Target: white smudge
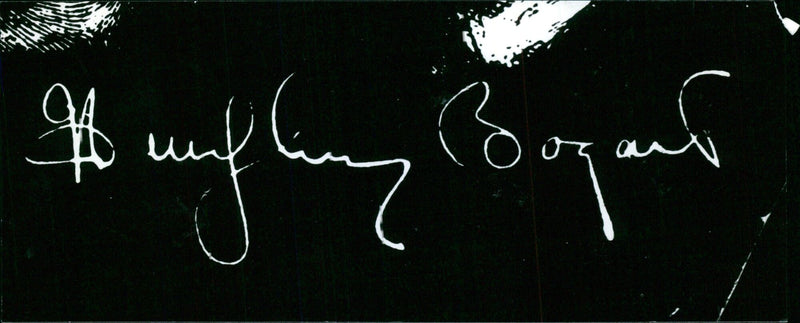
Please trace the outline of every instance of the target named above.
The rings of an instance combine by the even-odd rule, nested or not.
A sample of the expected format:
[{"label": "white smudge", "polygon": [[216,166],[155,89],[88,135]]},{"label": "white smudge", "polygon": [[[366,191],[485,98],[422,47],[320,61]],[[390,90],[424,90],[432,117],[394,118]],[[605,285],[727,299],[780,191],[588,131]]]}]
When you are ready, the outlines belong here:
[{"label": "white smudge", "polygon": [[66,49],[80,40],[89,40],[105,32],[118,21],[119,11],[122,6],[119,2],[106,2],[84,1],[68,2],[52,1],[27,4],[23,4],[19,7],[6,7],[0,8],[0,52],[8,52],[14,49],[35,50],[43,52]]},{"label": "white smudge", "polygon": [[675,310],[668,316],[670,317],[674,316],[680,309],[681,308],[675,308]]},{"label": "white smudge", "polygon": [[800,30],[800,24],[799,24],[791,19],[786,17],[783,17],[780,12],[777,5],[777,2],[773,1],[776,13],[778,17],[781,21],[785,28],[790,34],[791,35],[795,35],[798,30],[799,28]]},{"label": "white smudge", "polygon": [[562,32],[568,20],[590,4],[590,1],[551,1],[520,1],[507,3],[498,14],[490,16],[477,15],[469,21],[469,31],[463,31],[463,40],[471,51],[480,53],[486,62],[499,62],[509,67],[519,64],[518,57],[526,50],[535,50],[550,42],[554,36]]}]

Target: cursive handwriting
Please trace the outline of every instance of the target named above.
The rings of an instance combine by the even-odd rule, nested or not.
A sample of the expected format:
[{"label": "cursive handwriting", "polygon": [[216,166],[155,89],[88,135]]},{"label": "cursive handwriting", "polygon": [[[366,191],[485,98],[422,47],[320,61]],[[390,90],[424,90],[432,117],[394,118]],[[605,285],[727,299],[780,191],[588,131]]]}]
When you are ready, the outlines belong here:
[{"label": "cursive handwriting", "polygon": [[275,143],[279,152],[290,159],[301,159],[310,164],[314,165],[318,165],[327,161],[338,162],[344,162],[348,167],[357,168],[368,168],[398,164],[402,165],[403,171],[397,181],[389,192],[379,208],[374,225],[377,236],[383,244],[398,250],[405,250],[404,244],[392,242],[385,238],[382,228],[383,216],[386,206],[397,189],[406,177],[410,169],[411,164],[408,160],[399,158],[388,160],[361,162],[353,162],[348,155],[334,156],[331,152],[327,152],[323,155],[317,158],[308,157],[304,150],[292,152],[288,151],[285,146],[281,143],[276,124],[276,110],[278,99],[282,90],[287,82],[293,75],[292,73],[282,82],[276,93],[273,103],[271,115],[272,125],[272,131]]},{"label": "cursive handwriting", "polygon": [[617,158],[644,157],[649,155],[653,152],[657,152],[667,155],[677,155],[683,153],[693,146],[697,147],[704,157],[716,167],[720,167],[719,161],[713,141],[708,137],[705,138],[709,145],[711,151],[706,150],[698,141],[698,136],[689,130],[683,106],[682,97],[684,89],[694,78],[705,75],[715,75],[725,77],[730,77],[730,73],[725,71],[713,70],[706,70],[694,74],[685,80],[678,96],[678,104],[680,115],[682,119],[684,127],[690,136],[690,141],[684,147],[674,150],[665,149],[655,140],[645,152],[639,152],[637,148],[636,140],[623,140],[617,145],[616,154]]},{"label": "cursive handwriting", "polygon": [[[467,92],[475,86],[479,84],[483,85],[484,89],[484,97],[475,112],[475,119],[481,123],[492,128],[496,129],[496,131],[487,137],[484,142],[483,150],[486,161],[493,167],[497,169],[503,169],[512,167],[518,162],[521,156],[521,148],[519,143],[515,136],[508,131],[484,120],[479,115],[480,111],[482,110],[488,100],[490,93],[489,85],[485,82],[476,82],[469,85],[460,91],[447,102],[440,113],[438,124],[439,128],[438,132],[441,144],[445,151],[455,163],[461,166],[465,165],[458,161],[449,149],[445,141],[442,131],[442,120],[445,112],[451,103],[463,93]],[[510,163],[506,165],[498,165],[493,162],[489,156],[488,151],[489,142],[496,136],[503,136],[511,139],[515,143],[517,150],[516,158]]]},{"label": "cursive handwriting", "polygon": [[[59,130],[65,129],[69,129],[72,135],[73,158],[68,160],[54,161],[37,161],[26,157],[26,160],[30,163],[38,165],[48,165],[68,163],[74,163],[75,182],[80,184],[81,178],[81,164],[87,162],[91,162],[101,170],[111,165],[114,161],[115,155],[111,141],[101,132],[93,127],[93,122],[95,95],[95,89],[91,88],[87,95],[81,115],[80,119],[76,120],[76,110],[73,105],[72,99],[70,94],[66,87],[60,83],[56,83],[46,92],[42,104],[42,110],[45,118],[50,122],[57,125],[67,123],[56,128],[41,135],[38,139],[41,139]],[[56,120],[50,117],[47,109],[47,105],[52,91],[57,88],[60,89],[64,95],[67,101],[66,107],[68,114],[64,119]],[[95,148],[95,135],[99,136],[108,144],[111,149],[111,157],[105,160],[99,156]],[[81,153],[83,130],[88,131],[89,147],[90,152],[89,156],[82,156]]]},{"label": "cursive handwriting", "polygon": [[[613,225],[605,205],[604,201],[593,166],[591,157],[583,150],[594,143],[571,141],[564,141],[557,137],[551,137],[542,148],[542,157],[546,160],[551,160],[559,156],[561,144],[573,145],[579,147],[577,154],[582,157],[586,158],[588,165],[589,173],[592,180],[593,188],[595,192],[603,224],[603,231],[608,241],[614,240],[614,232]],[[549,155],[546,152],[547,143],[551,142],[555,143],[555,151]]]},{"label": "cursive handwriting", "polygon": [[[729,77],[730,73],[725,71],[715,70],[705,70],[694,74],[685,80],[678,95],[678,103],[679,111],[684,127],[688,133],[690,138],[689,142],[682,148],[673,150],[667,149],[655,141],[650,146],[645,152],[639,152],[635,140],[621,140],[616,149],[616,155],[618,158],[645,157],[655,152],[667,155],[677,155],[685,152],[692,147],[696,147],[705,158],[716,167],[720,168],[719,159],[713,141],[708,137],[705,138],[710,148],[710,153],[706,148],[702,146],[698,140],[698,136],[690,131],[688,125],[684,110],[683,101],[683,92],[686,86],[694,79],[700,76],[707,75],[715,75],[725,77]],[[551,160],[558,156],[561,144],[566,144],[578,146],[578,155],[587,159],[590,176],[592,181],[603,223],[603,230],[606,237],[609,241],[613,240],[614,236],[613,224],[607,211],[594,169],[591,158],[583,149],[593,144],[588,142],[563,141],[558,137],[551,137],[542,148],[542,157],[547,160]],[[548,155],[546,151],[547,143],[554,142],[556,146],[555,150],[552,154]]]},{"label": "cursive handwriting", "polygon": [[[198,155],[194,152],[193,141],[189,141],[187,152],[182,156],[177,156],[173,148],[173,137],[170,137],[168,147],[164,153],[159,155],[155,151],[155,141],[152,133],[149,134],[148,141],[149,150],[148,155],[157,161],[161,161],[167,158],[180,162],[190,158],[194,160],[199,160],[206,157],[212,157],[219,160],[227,161],[230,169],[230,174],[234,188],[243,230],[245,243],[244,250],[239,258],[233,261],[222,261],[213,256],[203,243],[197,219],[198,215],[199,206],[195,208],[194,220],[198,241],[203,251],[209,259],[220,264],[227,265],[235,265],[241,262],[247,255],[249,248],[249,237],[247,220],[241,196],[238,180],[238,173],[252,165],[252,163],[240,168],[236,167],[234,159],[245,145],[253,131],[254,118],[251,112],[248,131],[245,137],[239,145],[233,148],[230,123],[230,111],[233,97],[229,101],[225,116],[226,118],[226,132],[227,154],[222,156],[214,150],[211,150]],[[202,195],[201,200],[206,197],[210,189]]]},{"label": "cursive handwriting", "polygon": [[[63,85],[56,83],[48,90],[44,98],[42,107],[45,118],[55,124],[65,124],[40,136],[39,140],[60,129],[70,129],[72,133],[74,158],[63,161],[36,161],[26,158],[32,164],[50,164],[71,163],[75,165],[76,183],[80,181],[80,165],[85,162],[92,162],[102,170],[114,161],[113,147],[109,139],[93,127],[93,117],[95,94],[93,87],[88,93],[80,120],[76,120],[74,107],[69,93]],[[253,163],[240,168],[236,166],[235,157],[246,145],[253,131],[254,117],[251,112],[248,131],[241,142],[234,146],[231,133],[230,114],[233,98],[230,98],[225,115],[227,153],[210,150],[198,154],[195,150],[193,141],[189,141],[184,155],[176,154],[174,147],[174,138],[170,136],[166,149],[160,154],[156,152],[156,145],[153,133],[148,136],[148,155],[155,161],[170,159],[180,162],[190,159],[199,160],[210,157],[228,163],[244,235],[244,249],[239,257],[232,261],[223,261],[212,255],[203,241],[198,222],[199,206],[195,208],[194,223],[198,241],[203,251],[209,259],[220,264],[233,265],[240,263],[247,255],[250,243],[248,225],[237,175]],[[410,171],[411,161],[401,158],[356,162],[346,155],[335,156],[331,151],[315,158],[309,157],[304,150],[289,151],[281,141],[277,128],[277,106],[281,93],[293,74],[284,79],[276,91],[271,110],[271,129],[277,151],[290,159],[300,159],[312,165],[318,165],[328,162],[340,162],[351,168],[368,168],[395,165],[402,165],[402,172],[379,206],[374,225],[375,231],[382,244],[398,250],[405,250],[404,244],[390,241],[385,237],[382,227],[384,213],[389,202]],[[464,166],[453,154],[447,146],[442,129],[443,116],[452,103],[461,95],[479,85],[484,88],[484,97],[473,115],[477,121],[496,130],[484,140],[484,156],[488,164],[497,169],[511,168],[521,159],[521,147],[515,136],[508,131],[482,119],[479,114],[488,101],[490,90],[487,82],[475,82],[462,89],[445,104],[439,115],[439,138],[446,153],[458,166]],[[683,125],[689,136],[689,142],[679,149],[666,149],[654,140],[646,151],[640,151],[635,140],[622,139],[616,147],[616,158],[644,158],[655,152],[666,155],[679,155],[694,147],[713,165],[718,168],[721,164],[711,137],[703,136],[709,148],[701,144],[700,137],[689,129],[683,103],[683,94],[686,87],[696,78],[707,75],[730,77],[730,72],[718,70],[705,70],[694,74],[684,81],[677,99],[679,112]],[[603,224],[603,231],[607,240],[612,241],[615,236],[614,227],[605,203],[592,160],[586,149],[593,142],[568,141],[554,135],[542,146],[541,155],[544,160],[553,160],[559,156],[562,145],[577,146],[577,155],[586,159],[589,174]],[[497,136],[506,137],[514,141],[517,149],[517,156],[511,163],[504,165],[494,163],[488,153],[489,143]],[[60,89],[66,97],[68,116],[61,120],[55,120],[48,114],[47,105],[51,94],[54,89]],[[112,149],[112,156],[105,161],[95,151],[95,135],[100,136]],[[89,132],[90,156],[80,156],[81,141],[83,129]],[[201,202],[211,192],[208,188],[201,197]],[[548,154],[548,147],[554,147]]]}]

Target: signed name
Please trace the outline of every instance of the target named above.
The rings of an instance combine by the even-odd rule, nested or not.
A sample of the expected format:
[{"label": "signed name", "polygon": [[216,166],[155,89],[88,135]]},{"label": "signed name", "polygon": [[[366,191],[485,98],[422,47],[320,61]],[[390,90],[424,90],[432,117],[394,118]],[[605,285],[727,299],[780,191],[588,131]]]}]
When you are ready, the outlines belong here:
[{"label": "signed name", "polygon": [[[114,161],[115,155],[111,141],[101,132],[93,127],[93,122],[95,103],[95,88],[89,89],[82,111],[80,119],[76,119],[76,111],[70,93],[64,85],[56,83],[45,94],[42,105],[43,115],[49,122],[60,126],[41,135],[38,139],[42,139],[60,130],[70,130],[72,139],[73,157],[68,160],[46,161],[38,161],[26,157],[27,161],[33,164],[40,165],[49,165],[69,163],[74,164],[75,183],[80,183],[81,177],[81,165],[86,162],[94,163],[99,169],[103,169],[111,165]],[[66,99],[66,105],[67,115],[64,119],[58,120],[52,118],[48,112],[48,105],[51,94],[55,89],[59,89]],[[95,136],[99,136],[111,149],[111,156],[105,160],[96,152]],[[86,156],[81,155],[81,150],[84,131],[88,134],[90,155]]]},{"label": "signed name", "polygon": [[[42,107],[45,118],[50,122],[60,126],[41,135],[39,139],[59,130],[71,130],[74,158],[60,161],[37,161],[26,158],[32,164],[45,165],[74,163],[76,184],[80,182],[81,163],[92,162],[100,169],[110,166],[114,159],[113,146],[108,138],[93,126],[95,90],[89,90],[80,119],[76,119],[71,97],[66,87],[56,83],[45,94]],[[198,222],[199,206],[195,208],[194,223],[198,241],[202,250],[210,260],[223,265],[236,265],[246,258],[250,244],[246,209],[242,201],[242,194],[239,184],[238,175],[254,163],[237,167],[236,155],[248,144],[254,129],[254,117],[251,106],[249,125],[244,138],[238,143],[233,143],[230,116],[233,98],[230,98],[225,115],[226,147],[222,150],[211,150],[200,153],[195,152],[193,141],[189,141],[183,154],[176,153],[174,138],[170,137],[165,147],[159,150],[156,136],[151,132],[148,137],[148,156],[159,162],[169,159],[176,162],[209,158],[226,162],[235,194],[244,242],[244,248],[235,260],[222,260],[214,256],[203,241]],[[282,81],[274,96],[270,116],[271,131],[277,152],[292,160],[301,160],[312,165],[319,165],[327,162],[339,163],[352,168],[365,168],[399,166],[402,171],[378,207],[374,225],[375,233],[382,244],[397,250],[405,250],[405,244],[387,239],[382,228],[384,213],[391,199],[406,178],[411,168],[411,162],[403,158],[367,161],[354,161],[347,155],[327,152],[317,157],[311,157],[303,150],[289,151],[283,143],[277,125],[276,111],[283,88],[294,75],[290,75]],[[484,141],[483,152],[487,163],[497,169],[512,168],[520,159],[522,150],[517,139],[511,132],[487,121],[479,115],[490,97],[490,85],[485,82],[475,82],[462,89],[445,104],[440,113],[438,123],[438,134],[443,150],[457,166],[464,166],[448,147],[442,120],[451,103],[464,93],[478,88],[484,91],[483,99],[474,113],[474,118],[481,124],[494,130]],[[731,77],[729,72],[718,70],[706,70],[691,75],[684,81],[677,98],[677,106],[687,137],[687,143],[681,147],[667,148],[654,140],[646,149],[640,149],[635,139],[621,139],[615,150],[616,158],[644,158],[654,153],[666,155],[677,155],[685,153],[694,148],[717,169],[721,165],[712,139],[705,135],[696,134],[689,129],[683,105],[683,90],[695,79],[702,76]],[[542,145],[541,155],[544,160],[553,160],[560,156],[562,146],[575,147],[577,156],[585,159],[589,176],[591,180],[602,222],[602,231],[608,241],[614,240],[614,226],[606,205],[589,150],[594,142],[569,140],[554,135]],[[508,164],[496,164],[488,154],[488,145],[498,136],[510,139],[515,143],[516,158]],[[61,120],[56,120],[50,117],[47,106],[51,93],[58,88],[66,98],[68,116]],[[101,138],[113,151],[108,159],[101,158],[95,149],[95,136]],[[88,134],[90,156],[84,156],[80,154],[84,130]],[[212,190],[208,188],[199,200],[204,199]]]}]

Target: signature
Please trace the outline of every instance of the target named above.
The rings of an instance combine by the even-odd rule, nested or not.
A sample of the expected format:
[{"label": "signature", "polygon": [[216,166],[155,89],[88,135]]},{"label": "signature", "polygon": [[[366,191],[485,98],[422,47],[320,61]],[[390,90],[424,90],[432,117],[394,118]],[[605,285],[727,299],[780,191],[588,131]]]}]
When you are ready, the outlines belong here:
[{"label": "signature", "polygon": [[[252,165],[252,163],[240,168],[235,165],[235,157],[243,148],[252,134],[254,122],[254,118],[251,112],[249,127],[245,138],[233,149],[230,122],[230,111],[233,97],[229,101],[225,116],[226,118],[226,142],[227,154],[221,155],[215,150],[206,151],[198,155],[194,152],[193,141],[189,141],[187,151],[183,156],[177,156],[173,147],[173,137],[170,137],[167,150],[160,155],[155,152],[155,140],[152,133],[149,134],[148,143],[149,150],[148,155],[156,161],[162,161],[165,159],[170,158],[175,161],[180,162],[190,158],[194,160],[199,160],[207,157],[211,157],[223,161],[227,161],[229,167],[238,207],[244,235],[244,249],[238,259],[231,261],[224,261],[214,257],[206,247],[201,236],[197,218],[199,206],[195,209],[194,220],[198,241],[203,251],[210,260],[225,265],[235,265],[241,262],[247,255],[249,248],[249,235],[247,221],[238,181],[238,174],[243,170]],[[206,197],[210,189],[202,195],[201,200]]]},{"label": "signature", "polygon": [[[81,118],[77,121],[69,92],[63,85],[56,83],[48,90],[43,101],[43,112],[46,119],[54,124],[64,124],[41,135],[40,139],[58,130],[69,128],[72,134],[74,158],[62,161],[36,161],[26,158],[32,164],[51,164],[74,163],[76,183],[80,183],[80,165],[85,162],[90,162],[102,169],[112,164],[114,157],[113,146],[108,138],[92,126],[95,95],[94,89],[90,90],[85,102]],[[248,224],[238,179],[238,174],[254,163],[237,168],[235,160],[237,154],[242,150],[249,140],[254,128],[254,117],[251,111],[248,131],[240,143],[234,145],[231,134],[230,113],[233,98],[230,98],[225,115],[226,135],[226,151],[209,150],[198,154],[195,150],[193,141],[189,141],[185,152],[182,156],[175,152],[174,138],[170,137],[166,147],[162,153],[156,153],[156,138],[151,132],[148,137],[148,156],[157,162],[169,159],[178,162],[211,158],[227,162],[238,208],[244,239],[244,249],[237,259],[230,261],[220,260],[209,251],[203,241],[198,222],[199,205],[195,210],[194,223],[198,241],[203,251],[210,260],[225,265],[236,265],[245,259],[250,246]],[[402,158],[368,161],[354,161],[347,155],[335,155],[329,151],[318,157],[311,157],[303,150],[289,151],[282,142],[277,127],[276,112],[279,98],[287,82],[292,78],[293,74],[285,78],[276,91],[271,110],[271,129],[275,145],[279,153],[292,160],[300,159],[312,165],[318,165],[328,162],[340,162],[351,168],[369,168],[396,165],[402,166],[402,172],[379,206],[374,224],[376,234],[381,243],[393,249],[404,250],[405,244],[388,240],[382,228],[384,213],[389,202],[408,174],[411,168],[411,161]],[[445,142],[442,130],[442,117],[451,103],[464,93],[481,84],[484,90],[484,96],[474,115],[477,121],[496,130],[485,139],[483,148],[486,161],[495,169],[506,169],[514,166],[521,158],[521,147],[515,136],[508,131],[481,118],[479,114],[488,101],[490,89],[486,82],[475,82],[462,89],[446,103],[439,116],[439,138],[445,152],[458,166],[464,166],[452,153]],[[683,105],[683,91],[695,79],[701,76],[731,77],[729,72],[718,70],[705,70],[692,75],[685,80],[678,95],[678,109],[689,139],[688,144],[676,149],[667,149],[655,140],[645,151],[639,151],[636,140],[622,139],[616,147],[616,158],[643,158],[655,153],[667,155],[680,155],[694,147],[717,169],[721,165],[712,139],[705,135],[701,137],[689,129]],[[562,145],[577,146],[577,155],[586,159],[588,172],[591,179],[603,225],[602,230],[607,240],[612,241],[615,235],[612,220],[607,208],[588,148],[594,143],[586,141],[564,140],[554,135],[541,148],[541,157],[546,160],[553,160],[559,156]],[[510,138],[516,144],[517,156],[511,163],[500,165],[493,162],[488,153],[489,143],[497,136]],[[61,120],[54,120],[48,113],[47,104],[53,89],[60,89],[66,97],[68,116]],[[95,136],[99,136],[113,149],[110,159],[102,159],[95,150]],[[90,156],[80,156],[83,130],[88,131]],[[201,201],[211,192],[208,188],[201,197]],[[704,139],[708,148],[701,143]]]},{"label": "signature", "polygon": [[690,141],[682,148],[671,150],[665,148],[658,143],[654,141],[645,152],[639,152],[637,148],[636,141],[623,140],[617,145],[616,155],[618,158],[643,157],[649,156],[652,152],[656,152],[667,155],[676,155],[684,153],[693,146],[697,147],[700,153],[711,163],[718,168],[720,167],[719,161],[714,144],[710,137],[705,137],[710,147],[710,152],[699,143],[697,134],[692,133],[689,129],[684,111],[683,101],[682,98],[685,87],[694,79],[700,76],[707,75],[714,75],[724,77],[730,77],[730,73],[725,71],[715,70],[706,70],[694,74],[687,79],[683,84],[678,97],[678,106],[683,125],[690,137]]},{"label": "signature", "polygon": [[[460,91],[448,101],[440,112],[438,124],[439,128],[438,133],[443,148],[448,155],[454,162],[460,166],[464,166],[464,164],[458,161],[446,144],[442,130],[442,120],[445,112],[452,102],[456,100],[460,95],[468,91],[480,83],[484,89],[484,96],[481,103],[475,112],[474,118],[482,124],[497,130],[485,139],[483,148],[485,160],[493,167],[497,169],[503,169],[512,167],[518,162],[521,156],[521,148],[519,143],[515,136],[508,131],[486,121],[479,116],[480,111],[483,109],[489,97],[490,91],[489,85],[485,82],[474,82]],[[516,144],[517,154],[513,161],[506,165],[499,165],[494,163],[491,159],[488,152],[489,144],[495,136],[500,136],[509,138]]]},{"label": "signature", "polygon": [[[115,155],[111,141],[101,132],[93,127],[93,121],[95,102],[95,89],[91,88],[88,93],[82,111],[80,119],[76,119],[76,110],[73,104],[70,93],[64,85],[56,82],[45,94],[42,105],[43,116],[51,123],[57,125],[64,124],[39,136],[40,140],[49,135],[54,133],[59,130],[64,130],[68,129],[72,135],[72,144],[73,156],[70,160],[48,161],[37,161],[26,157],[26,160],[30,163],[38,165],[49,165],[69,163],[74,164],[75,183],[80,183],[81,179],[81,164],[88,162],[93,163],[101,170],[111,165],[114,161]],[[67,103],[66,107],[68,114],[64,119],[58,120],[52,118],[48,112],[47,107],[51,93],[56,89],[60,89],[66,98]],[[96,150],[95,142],[95,136],[99,136],[111,149],[111,155],[107,160],[100,157]],[[88,134],[90,155],[86,156],[81,155],[81,148],[84,129]]]},{"label": "signature", "polygon": [[[717,70],[705,70],[693,74],[684,81],[677,98],[678,108],[685,129],[689,136],[689,142],[679,149],[667,149],[656,141],[652,142],[648,149],[642,152],[638,150],[636,140],[622,139],[616,147],[616,158],[644,158],[655,152],[666,155],[678,155],[686,152],[694,146],[714,167],[719,168],[720,164],[716,149],[711,138],[707,136],[703,137],[708,145],[708,149],[702,145],[698,134],[693,133],[688,126],[683,104],[683,93],[685,88],[695,79],[701,76],[711,76],[730,77],[730,72]],[[458,166],[464,166],[452,153],[445,142],[441,127],[442,117],[452,101],[479,84],[483,85],[485,92],[483,99],[475,113],[475,118],[480,122],[498,130],[484,141],[484,154],[487,161],[490,165],[498,169],[508,168],[512,166],[519,160],[520,148],[519,144],[514,136],[506,130],[489,123],[480,118],[478,114],[487,102],[489,95],[489,85],[485,82],[477,82],[469,85],[461,90],[448,101],[440,113],[439,122],[439,138],[445,152]],[[611,218],[606,206],[601,189],[590,154],[586,150],[594,142],[563,140],[556,135],[547,140],[541,150],[541,157],[546,160],[552,160],[559,156],[561,145],[577,146],[577,155],[586,159],[589,175],[591,179],[603,225],[602,230],[607,240],[612,241],[615,235]],[[517,144],[517,158],[508,165],[497,165],[492,162],[487,152],[489,143],[494,136],[505,136],[510,138]],[[553,153],[548,153],[548,143],[555,146]]]},{"label": "signature", "polygon": [[379,207],[374,226],[377,236],[383,244],[398,250],[405,250],[404,244],[392,242],[385,238],[382,228],[383,216],[386,206],[397,189],[406,177],[410,169],[411,165],[410,161],[400,158],[386,160],[359,162],[353,162],[348,155],[335,156],[328,152],[321,156],[316,158],[309,157],[303,150],[292,152],[288,151],[285,146],[281,143],[277,129],[276,112],[278,98],[283,88],[292,75],[289,75],[281,84],[276,93],[272,108],[271,115],[272,133],[279,152],[290,159],[301,159],[309,164],[318,165],[327,161],[336,162],[344,162],[348,167],[355,168],[370,168],[398,164],[403,167],[403,171],[397,181]]}]

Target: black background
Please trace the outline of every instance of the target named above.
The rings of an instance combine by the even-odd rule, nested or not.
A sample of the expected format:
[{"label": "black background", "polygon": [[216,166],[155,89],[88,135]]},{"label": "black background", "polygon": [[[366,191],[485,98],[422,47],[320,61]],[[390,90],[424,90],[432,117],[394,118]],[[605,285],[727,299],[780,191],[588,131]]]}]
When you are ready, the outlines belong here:
[{"label": "black background", "polygon": [[[428,3],[127,4],[111,34],[61,52],[14,52],[2,54],[3,269],[2,316],[3,320],[550,320],[716,320],[749,252],[754,251],[724,316],[726,320],[787,319],[787,217],[785,192],[789,107],[797,102],[797,40],[780,25],[771,3],[611,3],[589,6],[569,22],[569,31],[512,68],[483,62],[460,41],[465,24],[455,13],[486,9],[490,4]],[[81,184],[75,184],[72,165],[36,166],[24,159],[70,159],[72,145],[67,135],[36,139],[54,127],[41,114],[41,99],[53,83],[65,84],[78,108],[91,87],[96,91],[94,126],[113,141],[117,160],[103,171],[84,163]],[[218,160],[156,162],[148,156],[147,135],[153,133],[160,153],[171,135],[180,154],[191,139],[197,152],[225,148],[225,112],[230,97],[234,143],[244,136],[250,112],[255,118],[254,134],[236,160],[238,166],[258,162],[238,175],[250,230],[250,249],[246,259],[237,266],[216,265],[202,253],[194,230],[193,211],[208,188],[204,241],[219,258],[236,259],[243,245],[228,165]],[[398,165],[356,170],[334,162],[313,165],[278,154],[271,131],[270,111],[278,85],[294,72],[279,100],[277,127],[289,151],[304,149],[312,158],[330,152],[360,161],[406,158],[412,169],[389,203],[382,226],[389,240],[406,244],[403,252],[381,245],[372,227],[378,207],[402,171]],[[483,159],[483,140],[494,131],[472,118],[483,93],[471,91],[449,107],[442,130],[463,167],[454,164],[439,144],[437,121],[444,103],[461,89],[474,82],[486,81],[492,89],[481,117],[515,135],[522,147],[520,162],[505,170],[493,169]],[[618,160],[613,152],[621,139],[636,139],[643,148],[654,140],[669,148],[683,147],[689,139],[678,112],[677,95],[686,77],[703,70],[727,70],[731,78],[697,78],[683,96],[690,129],[713,138],[722,167],[716,169],[694,148],[681,155]],[[552,136],[586,142],[616,233],[615,241],[606,241],[585,159],[572,147],[563,145],[558,159],[543,160],[541,147]],[[493,160],[509,162],[517,155],[513,143],[498,138],[489,148]],[[763,231],[760,216],[773,212]]]}]

